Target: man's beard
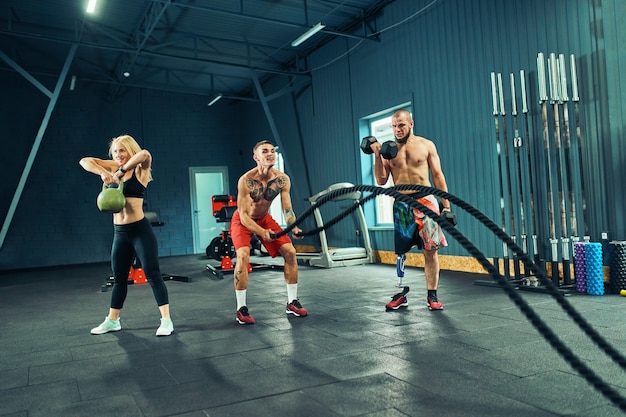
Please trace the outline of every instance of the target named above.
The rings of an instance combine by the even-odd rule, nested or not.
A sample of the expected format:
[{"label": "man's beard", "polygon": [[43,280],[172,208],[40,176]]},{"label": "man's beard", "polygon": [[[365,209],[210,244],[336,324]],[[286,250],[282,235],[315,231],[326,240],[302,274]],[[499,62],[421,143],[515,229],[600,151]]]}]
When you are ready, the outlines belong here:
[{"label": "man's beard", "polygon": [[396,138],[396,142],[401,144],[405,144],[410,136],[411,135],[410,133],[405,136],[406,137],[400,138]]}]

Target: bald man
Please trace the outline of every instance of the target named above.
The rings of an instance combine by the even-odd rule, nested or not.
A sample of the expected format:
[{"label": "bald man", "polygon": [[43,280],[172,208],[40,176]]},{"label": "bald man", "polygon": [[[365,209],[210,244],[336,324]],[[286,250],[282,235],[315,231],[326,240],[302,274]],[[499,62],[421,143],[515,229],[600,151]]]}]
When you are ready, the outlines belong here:
[{"label": "bald man", "polygon": [[[394,185],[409,184],[416,184],[435,188],[447,192],[447,185],[436,146],[432,141],[413,133],[414,122],[409,111],[403,109],[395,112],[392,116],[392,127],[398,149],[397,155],[391,159],[384,159],[380,153],[381,146],[378,142],[372,145],[374,156],[374,174],[378,185],[385,185],[391,175]],[[447,241],[438,223],[406,203],[395,201],[393,209],[394,215],[394,238],[399,286],[404,275],[404,262],[407,252],[415,246],[423,251],[425,262],[424,270],[427,290],[427,305],[430,310],[442,310],[443,306],[437,295],[440,268],[438,254],[440,248],[447,246]],[[386,306],[386,310],[397,310],[408,306],[407,296],[408,286],[404,291],[393,296],[391,301]],[[435,213],[439,214],[439,204],[434,194],[416,199]],[[443,211],[450,211],[450,201],[441,197]],[[404,192],[417,197],[417,193]]]}]

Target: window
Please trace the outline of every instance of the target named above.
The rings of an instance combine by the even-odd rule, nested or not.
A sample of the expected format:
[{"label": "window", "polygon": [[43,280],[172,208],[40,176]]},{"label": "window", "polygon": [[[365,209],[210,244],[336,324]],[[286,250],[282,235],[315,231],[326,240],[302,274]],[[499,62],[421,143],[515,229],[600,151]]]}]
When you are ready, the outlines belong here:
[{"label": "window", "polygon": [[[379,143],[383,143],[389,140],[395,140],[391,123],[391,117],[394,112],[399,109],[406,109],[412,113],[412,109],[410,103],[405,104],[374,114],[362,120],[362,133],[365,129],[365,135],[371,135],[376,137]],[[375,216],[377,225],[389,224],[393,224],[393,198],[385,195],[380,195],[375,198]],[[377,185],[374,176],[374,159],[373,155],[366,159],[369,166],[364,166],[363,172],[368,174],[369,178],[363,178],[366,183]],[[383,187],[387,188],[393,186],[393,181],[390,176],[389,179]]]},{"label": "window", "polygon": [[[379,119],[372,119],[370,122],[370,129],[371,135],[376,137],[379,143],[383,143],[389,140],[395,140],[391,126],[391,116],[387,116]],[[393,198],[385,195],[380,195],[375,198],[376,204],[376,223],[379,224],[393,223]],[[391,176],[383,187],[387,188],[394,185]],[[372,154],[371,162],[373,171],[374,158]],[[374,178],[372,184],[377,184]]]},{"label": "window", "polygon": [[[286,225],[282,208],[281,200],[280,195],[273,200],[269,211],[271,216],[282,226]],[[284,160],[278,146],[275,148],[276,154],[276,162],[274,167],[279,171],[284,172]]]}]

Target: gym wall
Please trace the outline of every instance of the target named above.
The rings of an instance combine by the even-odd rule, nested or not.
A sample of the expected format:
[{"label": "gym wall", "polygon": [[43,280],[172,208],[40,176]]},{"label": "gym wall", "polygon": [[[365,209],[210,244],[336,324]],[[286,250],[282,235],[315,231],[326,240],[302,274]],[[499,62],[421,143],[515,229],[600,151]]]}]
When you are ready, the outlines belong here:
[{"label": "gym wall", "polygon": [[[592,241],[600,241],[604,231],[610,239],[626,240],[626,223],[622,215],[625,198],[621,179],[626,173],[626,150],[624,133],[626,97],[624,49],[626,40],[626,30],[622,23],[626,17],[626,3],[620,0],[443,0],[405,23],[395,26],[432,1],[401,0],[389,4],[375,26],[382,31],[379,41],[361,41],[338,37],[303,63],[311,70],[312,81],[310,87],[301,91],[295,99],[297,119],[303,133],[300,144],[285,144],[286,151],[306,155],[308,172],[299,167],[291,174],[296,187],[306,189],[310,182],[313,194],[338,181],[360,182],[360,152],[358,146],[363,135],[357,123],[360,119],[405,102],[413,102],[416,134],[432,139],[437,145],[450,192],[475,206],[497,223],[501,224],[499,179],[490,74],[494,72],[503,74],[508,120],[508,139],[512,143],[512,133],[509,73],[526,72],[530,125],[530,140],[534,142],[533,155],[538,240],[543,257],[549,254],[549,228],[543,146],[541,110],[538,97],[537,53],[575,54],[580,100],[580,123],[584,145],[583,165],[589,232]],[[485,228],[465,213],[458,211],[459,227],[488,257],[502,256],[501,243]],[[370,230],[375,249],[393,251],[392,230]],[[284,127],[285,119],[278,116],[287,104],[271,102],[270,106],[281,134],[292,137],[293,132]],[[453,240],[442,253],[452,255],[468,254]],[[351,240],[354,228],[339,224],[340,234]],[[521,221],[518,207],[513,206],[518,235]],[[575,134],[574,113],[570,111],[572,141]],[[581,169],[572,174],[573,181],[581,181]],[[517,77],[517,106],[521,109],[519,82]],[[513,170],[513,192],[519,188]],[[287,81],[276,78],[274,89]],[[559,207],[555,192],[555,207],[558,223]],[[583,234],[579,210],[579,236]],[[526,212],[527,225],[532,216]]]},{"label": "gym wall", "polygon": [[[224,100],[208,108],[205,96],[130,89],[115,101],[108,101],[106,87],[78,84],[75,91],[64,90],[54,111],[4,243],[0,251],[0,270],[108,261],[112,229],[110,218],[96,210],[95,199],[100,187],[98,178],[81,170],[77,161],[84,155],[106,156],[108,139],[122,133],[130,133],[155,155],[154,182],[148,189],[148,206],[159,213],[167,225],[156,230],[162,257],[192,252],[188,181],[188,166],[229,165],[232,194],[237,176],[254,165],[250,149],[257,140],[277,135],[293,182],[293,203],[298,214],[310,205],[303,199],[337,182],[361,183],[359,119],[408,101],[413,103],[416,133],[436,141],[450,191],[500,223],[500,202],[490,79],[491,71],[507,76],[522,69],[527,71],[532,140],[541,141],[541,115],[537,94],[537,52],[576,55],[579,82],[582,133],[586,144],[584,164],[590,235],[597,242],[605,230],[611,239],[626,240],[626,225],[623,217],[626,147],[624,137],[626,94],[624,59],[626,4],[621,0],[440,0],[425,12],[409,18],[432,0],[397,0],[387,6],[375,25],[381,32],[378,40],[335,39],[300,64],[310,70],[310,83],[296,83],[292,93],[270,101],[268,115],[258,103],[235,103]],[[0,155],[3,173],[0,213],[4,219],[48,102],[42,94],[16,73],[0,72],[2,143],[14,146]],[[457,212],[460,228],[488,257],[500,255],[501,246],[493,235],[462,212]],[[537,193],[538,234],[543,254],[548,250],[545,183]],[[354,244],[354,224],[339,223],[328,242],[338,246]],[[393,251],[393,236],[389,228],[370,231],[375,249]],[[263,82],[265,95],[281,90],[293,80],[277,77]],[[445,255],[467,255],[456,242],[451,241]],[[536,181],[546,180],[540,167],[535,174]],[[544,157],[538,148],[533,157],[540,162]],[[269,116],[275,124],[276,133],[269,127]]]},{"label": "gym wall", "polygon": [[[151,90],[130,89],[113,101],[107,100],[107,88],[78,84],[74,92],[64,88],[48,125],[0,254],[0,270],[28,268],[109,261],[112,236],[111,215],[99,212],[95,203],[102,184],[98,177],[83,170],[77,162],[84,156],[108,157],[108,144],[111,138],[126,133],[136,138],[142,147],[147,148],[153,155],[153,181],[148,188],[146,199],[148,209],[156,211],[165,225],[155,229],[161,257],[193,253],[189,180],[189,166],[227,165],[230,171],[232,192],[236,192],[236,178],[249,164],[243,150],[251,147],[247,143],[239,149],[241,137],[238,121],[230,123],[231,106],[208,108],[204,96],[174,94]],[[0,213],[4,219],[47,105],[41,93],[15,73],[0,73],[0,85],[7,94],[2,94],[3,140],[6,146],[15,147],[14,151],[0,153],[4,173],[2,184],[3,198],[0,204]]]}]

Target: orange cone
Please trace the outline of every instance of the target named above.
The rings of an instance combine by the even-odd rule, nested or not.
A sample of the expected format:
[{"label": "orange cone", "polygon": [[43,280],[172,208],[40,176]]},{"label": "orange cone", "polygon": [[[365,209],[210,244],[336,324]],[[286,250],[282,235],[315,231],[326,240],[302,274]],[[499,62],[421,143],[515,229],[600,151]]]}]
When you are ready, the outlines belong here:
[{"label": "orange cone", "polygon": [[135,284],[145,284],[148,282],[144,272],[142,268],[135,268],[131,266],[130,272],[129,275],[129,280],[130,280]]},{"label": "orange cone", "polygon": [[221,260],[221,269],[232,269],[233,267],[232,261],[230,257],[228,256],[223,256]]}]

